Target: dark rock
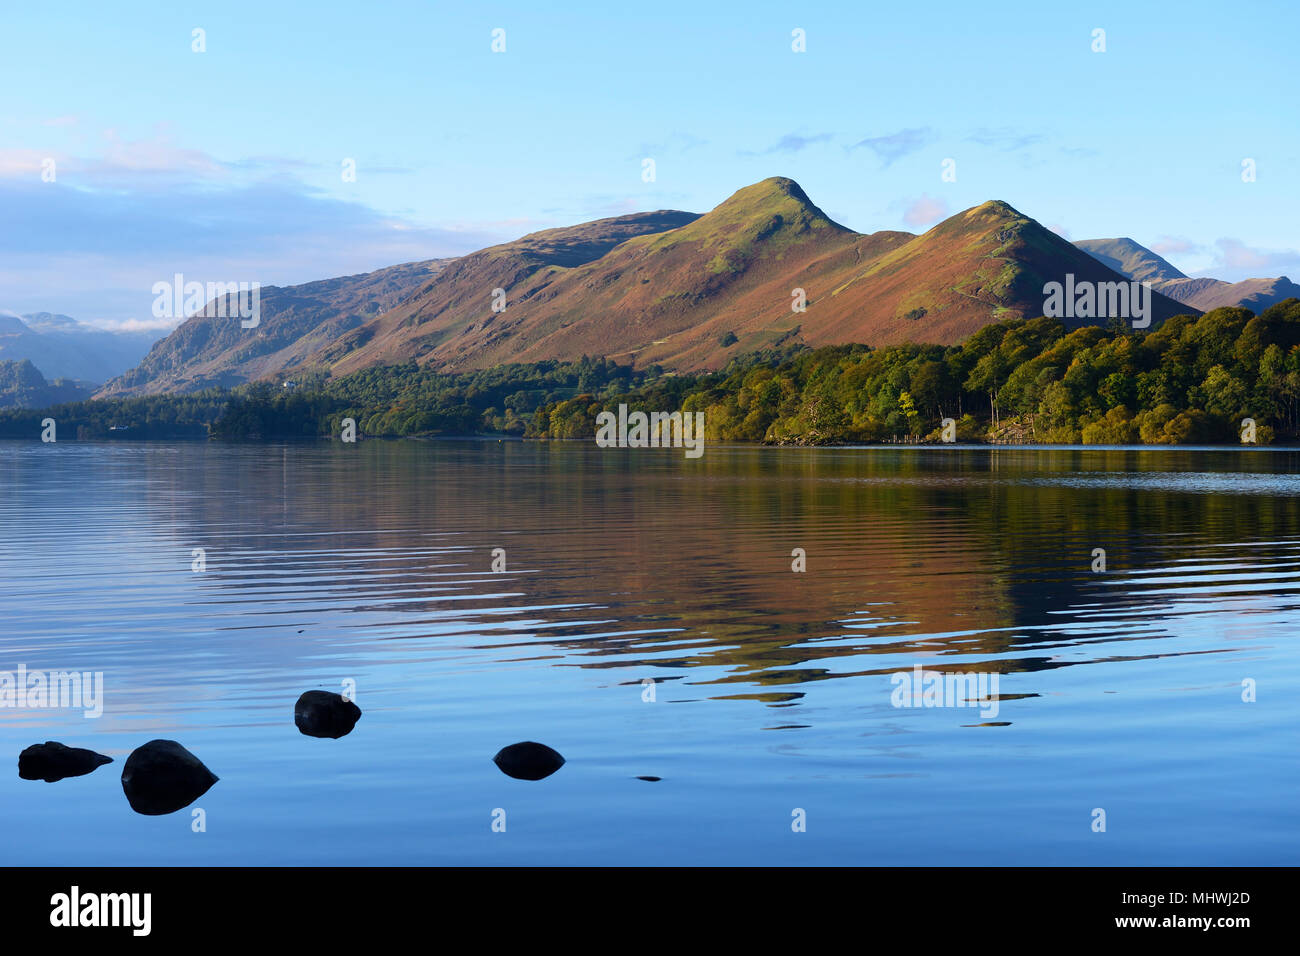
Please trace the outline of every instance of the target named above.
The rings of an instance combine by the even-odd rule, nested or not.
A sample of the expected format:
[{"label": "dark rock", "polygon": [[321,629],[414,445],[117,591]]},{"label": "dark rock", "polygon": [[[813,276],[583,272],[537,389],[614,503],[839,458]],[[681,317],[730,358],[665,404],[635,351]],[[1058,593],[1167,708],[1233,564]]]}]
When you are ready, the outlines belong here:
[{"label": "dark rock", "polygon": [[556,772],[565,762],[565,758],[550,747],[534,742],[520,742],[504,748],[495,755],[493,760],[502,772],[513,778],[528,780],[540,780]]},{"label": "dark rock", "polygon": [[295,704],[294,713],[295,724],[302,734],[319,738],[339,738],[350,733],[363,713],[354,702],[347,700],[337,693],[314,690],[303,693]]},{"label": "dark rock", "polygon": [[131,806],[136,812],[147,815],[161,815],[174,812],[187,806],[204,794],[219,779],[195,756],[174,740],[155,739],[134,750],[126,760],[121,778],[124,792]]},{"label": "dark rock", "polygon": [[49,741],[30,746],[20,753],[18,762],[20,778],[28,780],[41,780],[52,782],[66,778],[88,774],[100,766],[112,762],[112,758],[84,748],[71,748],[59,742]]}]

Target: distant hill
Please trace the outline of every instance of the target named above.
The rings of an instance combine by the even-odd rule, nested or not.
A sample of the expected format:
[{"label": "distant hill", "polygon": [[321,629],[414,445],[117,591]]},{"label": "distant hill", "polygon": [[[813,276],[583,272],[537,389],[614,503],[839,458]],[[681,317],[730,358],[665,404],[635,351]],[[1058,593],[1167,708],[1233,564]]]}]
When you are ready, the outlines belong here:
[{"label": "distant hill", "polygon": [[[388,314],[403,302],[437,288],[474,296],[475,302],[490,302],[491,291],[503,282],[511,284],[545,266],[570,267],[600,256],[631,236],[675,227],[696,217],[689,213],[650,213],[622,217],[531,234],[515,242],[456,259],[433,260],[395,266],[365,274],[289,287],[264,287],[261,291],[261,319],[257,329],[244,330],[237,320],[217,317],[211,303],[200,315],[189,318],[166,339],[158,343],[139,366],[106,385],[99,396],[193,391],[213,385],[233,385],[282,373],[320,360],[319,356],[334,350],[339,340],[356,341],[348,333]],[[437,324],[421,330],[424,336],[437,336]],[[452,281],[435,283],[449,269]],[[453,298],[452,307],[465,306]]]},{"label": "distant hill", "polygon": [[219,309],[212,302],[199,314],[188,318],[166,338],[156,343],[136,366],[107,382],[97,397],[144,393],[195,391],[215,385],[231,386],[265,377],[296,364],[349,331],[402,302],[436,277],[449,260],[431,260],[398,265],[359,275],[322,280],[291,287],[268,286],[260,289],[260,318],[256,329],[244,329],[231,302]]},{"label": "distant hill", "polygon": [[45,312],[25,314],[21,318],[30,329],[40,333],[71,334],[85,333],[99,331],[69,316]]},{"label": "distant hill", "polygon": [[1191,278],[1166,282],[1153,286],[1161,292],[1205,312],[1223,306],[1240,306],[1258,313],[1271,306],[1287,299],[1300,297],[1300,286],[1285,276],[1273,279],[1249,279],[1234,283],[1205,278]]},{"label": "distant hill", "polygon": [[46,376],[52,379],[64,377],[89,382],[102,383],[136,365],[155,341],[162,337],[163,332],[111,332],[95,328],[65,315],[42,312],[22,316],[0,313],[0,360],[29,360]]},{"label": "distant hill", "polygon": [[84,384],[61,379],[50,384],[29,359],[15,360],[0,360],[0,407],[43,408],[58,404],[82,400],[89,397],[93,389]]},{"label": "distant hill", "polygon": [[1075,245],[1116,271],[1136,281],[1150,281],[1155,282],[1186,279],[1185,275],[1156,253],[1142,246],[1129,237],[1078,241]]},{"label": "distant hill", "polygon": [[1128,238],[1078,241],[1074,244],[1110,267],[1136,281],[1151,281],[1153,290],[1202,312],[1222,307],[1240,306],[1259,313],[1271,306],[1290,298],[1300,297],[1300,286],[1285,277],[1271,278],[1254,278],[1232,283],[1208,277],[1189,277],[1180,272],[1157,254]]},{"label": "distant hill", "polygon": [[[1047,281],[1121,282],[1125,277],[1003,202],[993,201],[957,214],[920,236],[894,230],[861,235],[833,221],[789,178],[773,177],[742,189],[704,215],[665,209],[539,232],[465,256],[287,289],[264,289],[262,327],[243,331],[236,320],[192,317],[152,350],[140,366],[106,386],[103,395],[181,391],[312,370],[338,375],[374,366],[415,362],[437,370],[462,371],[515,362],[576,359],[589,355],[683,371],[718,368],[737,355],[770,348],[860,342],[878,346],[909,341],[951,345],[997,319],[1042,315]],[[1171,298],[1155,296],[1154,321],[1191,310]],[[1104,324],[1104,320],[1068,319],[1068,324]],[[803,311],[791,310],[800,293],[807,304]],[[369,293],[379,283],[386,296]]]}]

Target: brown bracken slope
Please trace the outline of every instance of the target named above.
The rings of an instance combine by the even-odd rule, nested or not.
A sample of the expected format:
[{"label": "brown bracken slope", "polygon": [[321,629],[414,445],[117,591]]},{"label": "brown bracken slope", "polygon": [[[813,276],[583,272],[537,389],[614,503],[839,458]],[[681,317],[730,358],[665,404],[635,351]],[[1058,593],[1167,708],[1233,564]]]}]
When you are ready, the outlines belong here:
[{"label": "brown bracken slope", "polygon": [[279,374],[339,337],[410,297],[437,276],[448,260],[435,260],[397,265],[366,274],[330,279],[289,287],[268,286],[260,290],[260,319],[256,329],[243,329],[235,303],[229,296],[219,309],[214,299],[201,313],[191,316],[152,348],[137,367],[106,383],[95,397],[194,391],[217,385],[231,386]]},{"label": "brown bracken slope", "polygon": [[[952,216],[920,236],[892,230],[862,235],[831,221],[791,179],[776,177],[745,187],[705,215],[671,211],[644,213],[540,232],[459,258],[424,264],[382,305],[353,286],[281,322],[277,302],[264,294],[262,328],[246,331],[230,320],[192,318],[152,350],[142,365],[105,388],[109,394],[188,390],[216,382],[227,384],[312,369],[340,375],[371,366],[415,362],[440,370],[457,371],[517,362],[597,356],[678,370],[718,368],[735,355],[782,345],[953,343],[1002,318],[1043,314],[1043,284],[1074,274],[1075,281],[1121,282],[1125,277],[1001,201],[991,201]],[[1157,294],[1153,322],[1193,309]],[[287,296],[313,286],[279,290]]]},{"label": "brown bracken slope", "polygon": [[[858,342],[881,345],[910,341],[952,344],[998,318],[1041,315],[1044,284],[1074,273],[1075,281],[1122,282],[1124,278],[1003,202],[990,202],[958,214],[918,237],[904,232],[855,233],[830,220],[792,180],[774,177],[741,190],[710,212],[680,227],[627,239],[599,257],[574,265],[554,263],[521,269],[516,242],[464,257],[419,295],[346,336],[311,359],[339,375],[372,365],[414,360],[445,371],[484,368],[504,362],[578,358],[585,354],[682,370],[720,367],[732,355],[794,342],[812,345]],[[1156,322],[1188,308],[1157,295]],[[492,289],[505,290],[506,310],[492,312]],[[805,310],[794,312],[795,289],[803,290]]]}]

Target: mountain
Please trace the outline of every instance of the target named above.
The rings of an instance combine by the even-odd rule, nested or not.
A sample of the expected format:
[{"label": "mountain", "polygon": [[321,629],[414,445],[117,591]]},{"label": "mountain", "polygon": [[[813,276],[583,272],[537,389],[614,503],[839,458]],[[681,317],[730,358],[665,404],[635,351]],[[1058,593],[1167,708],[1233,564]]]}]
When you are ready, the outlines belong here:
[{"label": "mountain", "polygon": [[1285,299],[1300,297],[1300,286],[1284,276],[1275,279],[1263,278],[1249,279],[1234,283],[1208,278],[1190,278],[1155,284],[1154,288],[1203,312],[1225,306],[1241,306],[1257,313]]},{"label": "mountain", "polygon": [[1286,277],[1249,279],[1234,283],[1208,277],[1189,277],[1180,272],[1157,254],[1128,238],[1078,241],[1075,245],[1118,272],[1136,281],[1152,281],[1152,289],[1202,312],[1225,306],[1241,306],[1257,313],[1288,298],[1300,297],[1300,286]]},{"label": "mountain", "polygon": [[[990,201],[952,216],[923,234],[873,260],[834,291],[836,315],[808,338],[811,345],[856,341],[885,345],[906,341],[954,344],[991,322],[1005,318],[1038,316],[1044,313],[1044,285],[1074,277],[1075,284],[1123,282],[1123,277],[1003,201]],[[1156,294],[1153,298],[1153,326],[1186,309],[1173,300]],[[1068,327],[1105,323],[1106,319],[1062,319]]]},{"label": "mountain", "polygon": [[[539,232],[437,265],[384,306],[366,313],[350,310],[344,322],[332,297],[305,300],[292,328],[277,321],[278,299],[264,289],[262,327],[244,332],[234,320],[193,317],[153,349],[139,368],[106,387],[105,394],[178,390],[313,370],[339,375],[367,367],[412,362],[450,371],[588,355],[679,370],[717,368],[737,354],[780,345],[860,342],[879,345],[910,341],[952,344],[1001,317],[1042,315],[1045,283],[1055,281],[1122,282],[1123,276],[1003,202],[992,201],[953,216],[922,235],[893,231],[859,234],[833,221],[790,179],[775,177],[743,188],[704,215],[669,210],[643,213]],[[1188,309],[1170,298],[1155,296],[1155,322]],[[279,292],[305,298],[303,286]],[[800,289],[807,308],[793,311]]]},{"label": "mountain", "polygon": [[1187,279],[1185,275],[1156,253],[1142,246],[1130,238],[1083,240],[1074,244],[1117,272],[1135,281],[1150,281],[1154,284],[1161,281]]},{"label": "mountain", "polygon": [[62,403],[76,401],[89,397],[92,389],[62,378],[50,384],[29,359],[16,360],[0,360],[0,407],[43,408]]},{"label": "mountain", "polygon": [[[370,365],[415,359],[447,369],[483,367],[504,362],[602,355],[621,361],[690,365],[692,356],[680,354],[700,344],[711,354],[725,331],[752,332],[750,345],[771,344],[800,323],[790,310],[792,278],[824,270],[823,257],[851,263],[856,234],[830,221],[791,181],[767,181],[742,190],[707,215],[668,211],[646,214],[648,228],[583,261],[543,262],[531,256],[522,264],[518,243],[508,243],[464,258],[426,292],[341,341],[317,358],[340,374]],[[494,287],[506,290],[506,311],[493,313],[489,293]],[[564,243],[570,229],[538,234]],[[608,219],[582,228],[621,222]],[[668,341],[683,331],[691,335]]]},{"label": "mountain", "polygon": [[[905,232],[856,233],[829,219],[791,179],[772,178],[740,190],[710,212],[676,228],[628,239],[599,258],[574,266],[551,265],[524,275],[493,267],[492,255],[476,267],[471,284],[450,269],[418,297],[348,335],[313,359],[338,375],[372,365],[415,360],[447,371],[480,368],[505,362],[579,358],[584,354],[684,370],[720,367],[733,355],[779,344],[894,343],[910,340],[952,344],[998,318],[1042,314],[1044,284],[1073,273],[1078,281],[1122,281],[1122,277],[1005,203],[990,202],[952,217],[919,237]],[[1171,299],[1156,297],[1156,320],[1187,310]],[[492,287],[507,289],[507,310],[493,314],[487,292]],[[806,311],[792,311],[796,287],[806,295]]]},{"label": "mountain", "polygon": [[[515,317],[562,294],[563,282],[594,262],[602,262],[625,244],[688,227],[700,217],[693,213],[666,210],[604,219],[572,227],[546,230],[460,258],[435,283],[395,309],[349,334],[311,359],[340,373],[374,364],[394,364],[437,351],[447,342],[464,343],[498,338],[514,325]],[[492,312],[493,292],[497,288],[505,292],[505,312]],[[605,347],[588,350],[599,355]],[[581,298],[590,301],[593,289]]]},{"label": "mountain", "polygon": [[392,266],[369,273],[324,280],[288,287],[267,286],[260,289],[260,313],[257,328],[244,329],[231,296],[218,308],[215,299],[200,313],[188,318],[165,339],[155,344],[138,366],[106,383],[96,397],[142,393],[185,392],[218,385],[231,386],[269,376],[295,364],[350,330],[400,303],[436,277],[449,260],[432,260]]},{"label": "mountain", "polygon": [[69,316],[45,312],[25,314],[21,318],[30,329],[40,333],[74,334],[98,331]]},{"label": "mountain", "polygon": [[68,378],[97,383],[103,382],[135,366],[162,332],[112,332],[92,327],[67,316],[42,312],[21,316],[0,313],[0,359],[13,361],[30,360],[47,378]]},{"label": "mountain", "polygon": [[[218,317],[212,302],[153,348],[138,367],[108,383],[98,396],[191,391],[213,385],[233,385],[283,373],[306,364],[320,364],[319,356],[334,351],[339,340],[362,346],[375,335],[375,316],[389,344],[400,340],[403,332],[394,307],[413,297],[428,301],[435,289],[451,293],[449,307],[460,312],[470,308],[468,299],[490,304],[491,290],[506,282],[511,287],[541,269],[571,267],[599,257],[631,236],[677,227],[696,218],[694,214],[669,212],[632,215],[537,233],[460,258],[411,263],[366,274],[284,288],[262,287],[259,327],[245,330],[237,319]],[[380,351],[376,365],[403,361],[400,349],[391,353]],[[420,332],[425,336],[437,336],[437,322],[429,322]],[[360,339],[349,333],[364,327],[369,331]]]}]

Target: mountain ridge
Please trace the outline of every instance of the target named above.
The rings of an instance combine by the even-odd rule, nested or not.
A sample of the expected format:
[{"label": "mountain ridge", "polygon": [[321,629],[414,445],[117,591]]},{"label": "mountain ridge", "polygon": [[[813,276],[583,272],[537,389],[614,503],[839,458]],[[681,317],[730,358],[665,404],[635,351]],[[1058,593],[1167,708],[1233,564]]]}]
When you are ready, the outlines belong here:
[{"label": "mountain ridge", "polygon": [[1158,254],[1127,237],[1109,239],[1083,240],[1073,243],[1116,271],[1136,281],[1149,281],[1156,282],[1187,279],[1187,276]]},{"label": "mountain ridge", "polygon": [[[735,355],[777,347],[860,342],[878,346],[910,341],[950,344],[1003,317],[1042,315],[1045,283],[1073,274],[1078,281],[1116,282],[1124,277],[1000,199],[959,212],[919,235],[892,230],[858,234],[828,217],[792,178],[776,176],[742,187],[705,214],[660,210],[540,231],[438,264],[382,308],[362,315],[333,301],[320,304],[327,316],[306,316],[286,329],[277,319],[276,294],[264,289],[262,327],[241,340],[237,324],[205,315],[192,317],[152,350],[140,367],[108,385],[103,394],[129,394],[315,372],[341,376],[367,367],[413,362],[438,370],[461,371],[506,363],[602,356],[624,363],[687,371],[721,367]],[[1189,309],[1169,297],[1155,296],[1156,321]],[[207,345],[219,336],[222,348]]]},{"label": "mountain ridge", "polygon": [[31,361],[47,380],[68,379],[99,384],[127,371],[140,362],[155,340],[163,337],[161,332],[115,332],[96,328],[65,315],[43,312],[22,315],[0,312],[0,361]]},{"label": "mountain ridge", "polygon": [[1205,313],[1219,307],[1244,307],[1257,313],[1286,299],[1300,297],[1300,286],[1285,276],[1274,278],[1253,278],[1233,282],[1207,277],[1191,277],[1182,273],[1157,254],[1129,238],[1117,239],[1081,240],[1074,245],[1135,281],[1151,281],[1153,290]]}]

